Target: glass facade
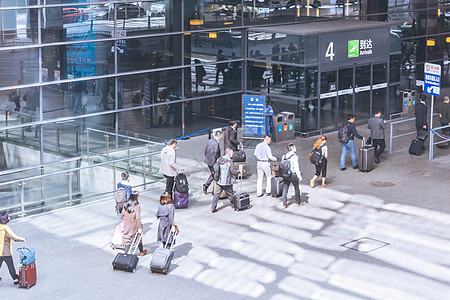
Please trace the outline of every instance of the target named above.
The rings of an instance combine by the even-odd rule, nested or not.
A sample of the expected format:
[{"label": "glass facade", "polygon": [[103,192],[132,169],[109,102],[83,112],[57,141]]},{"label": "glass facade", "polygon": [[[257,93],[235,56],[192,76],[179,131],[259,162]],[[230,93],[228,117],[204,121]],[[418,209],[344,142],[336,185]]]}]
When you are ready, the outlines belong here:
[{"label": "glass facade", "polygon": [[[318,129],[333,130],[344,121],[347,113],[355,113],[360,121],[366,120],[375,108],[381,108],[385,114],[400,112],[399,89],[415,87],[415,81],[423,79],[423,65],[426,61],[443,65],[443,86],[448,85],[450,46],[450,6],[448,1],[430,0],[380,0],[358,1],[323,0],[319,1],[293,0],[161,0],[136,2],[41,0],[0,1],[0,99],[1,109],[0,128],[4,142],[17,140],[42,152],[51,146],[44,141],[55,132],[57,122],[65,122],[72,125],[58,125],[60,131],[71,137],[74,129],[87,123],[112,129],[116,132],[129,131],[167,139],[193,133],[203,129],[220,126],[230,119],[241,119],[241,97],[244,92],[268,95],[276,111],[293,111],[302,120],[301,131]],[[385,59],[351,67],[344,65],[326,68],[319,56],[319,34],[291,34],[284,32],[265,32],[257,28],[283,24],[305,24],[328,19],[347,19],[390,22],[388,54]],[[15,93],[20,96],[20,101],[10,101]],[[39,163],[45,163],[43,154]]]}]

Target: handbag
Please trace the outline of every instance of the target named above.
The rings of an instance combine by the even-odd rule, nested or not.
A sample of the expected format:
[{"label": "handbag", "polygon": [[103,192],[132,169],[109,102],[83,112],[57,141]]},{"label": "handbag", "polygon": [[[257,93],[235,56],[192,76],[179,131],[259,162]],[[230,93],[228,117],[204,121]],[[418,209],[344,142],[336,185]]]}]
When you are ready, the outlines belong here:
[{"label": "handbag", "polygon": [[18,250],[20,253],[20,260],[23,265],[29,265],[35,262],[35,252],[34,248],[28,248],[22,247],[24,248],[19,248]]}]

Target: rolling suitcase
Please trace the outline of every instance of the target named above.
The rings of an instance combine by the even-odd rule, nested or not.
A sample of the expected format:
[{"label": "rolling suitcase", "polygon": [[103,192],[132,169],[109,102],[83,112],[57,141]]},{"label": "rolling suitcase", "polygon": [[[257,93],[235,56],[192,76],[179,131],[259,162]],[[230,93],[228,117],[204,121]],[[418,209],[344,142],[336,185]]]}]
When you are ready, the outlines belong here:
[{"label": "rolling suitcase", "polygon": [[178,231],[173,231],[171,230],[167,239],[166,244],[167,245],[171,236],[172,236],[172,242],[169,248],[157,248],[154,253],[150,265],[150,271],[153,273],[160,273],[166,275],[169,271],[172,259],[173,259],[174,252],[172,249],[175,243],[177,235],[178,235]]},{"label": "rolling suitcase", "polygon": [[239,188],[240,192],[236,194],[233,200],[233,204],[234,208],[235,211],[239,211],[244,210],[250,208],[250,198],[249,194],[245,192],[241,192],[242,181],[242,177],[241,177],[239,185]]},{"label": "rolling suitcase", "polygon": [[272,177],[279,177],[279,167],[276,162],[271,166],[271,171]]},{"label": "rolling suitcase", "polygon": [[417,140],[419,139],[414,139],[411,143],[410,147],[409,148],[409,154],[419,156],[421,155],[423,150],[422,151],[423,145],[423,141]]},{"label": "rolling suitcase", "polygon": [[238,146],[238,150],[236,151],[234,151],[232,159],[233,162],[246,162],[246,154],[243,149],[243,146]]},{"label": "rolling suitcase", "polygon": [[176,190],[174,190],[174,206],[177,208],[186,208],[188,207],[188,203],[189,193],[183,193],[179,192]]},{"label": "rolling suitcase", "polygon": [[121,222],[121,223],[115,226],[115,228],[112,239],[111,240],[111,247],[114,249],[123,249],[124,247],[122,243],[122,238],[125,230],[124,227],[123,218]]},{"label": "rolling suitcase", "polygon": [[23,247],[18,249],[20,254],[19,275],[19,288],[26,288],[28,289],[36,284],[37,279],[37,275],[35,261],[34,249],[30,248]]},{"label": "rolling suitcase", "polygon": [[418,132],[416,139],[420,141],[425,142],[427,140],[428,136],[428,132],[425,130]]},{"label": "rolling suitcase", "polygon": [[[233,162],[234,166],[234,168],[238,170],[242,170],[242,178],[247,178],[247,162]],[[237,179],[239,175],[236,175],[236,177]],[[243,169],[240,169],[241,168]]]},{"label": "rolling suitcase", "polygon": [[359,151],[359,170],[362,172],[368,172],[374,169],[374,147],[370,145],[364,145],[364,141]]},{"label": "rolling suitcase", "polygon": [[[129,250],[128,253],[118,253],[112,262],[113,270],[120,270],[134,273],[136,269],[139,259],[137,255],[135,255],[135,253],[141,240],[142,236],[141,234],[137,233],[136,233],[135,237],[134,237],[131,245],[132,245]],[[139,235],[139,240],[138,238]]]},{"label": "rolling suitcase", "polygon": [[277,197],[277,198],[282,196],[283,184],[283,178],[281,177],[272,177],[271,180],[271,196],[273,197]]}]

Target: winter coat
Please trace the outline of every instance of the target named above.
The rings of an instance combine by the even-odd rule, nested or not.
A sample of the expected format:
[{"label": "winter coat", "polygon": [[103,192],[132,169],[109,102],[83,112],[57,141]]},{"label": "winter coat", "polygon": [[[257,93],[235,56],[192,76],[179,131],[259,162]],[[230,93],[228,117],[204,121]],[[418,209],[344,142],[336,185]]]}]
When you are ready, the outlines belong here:
[{"label": "winter coat", "polygon": [[12,256],[12,241],[24,241],[25,239],[21,237],[15,235],[14,233],[8,225],[4,224],[0,224],[0,257],[7,256]]},{"label": "winter coat", "polygon": [[168,146],[164,147],[161,152],[161,159],[160,168],[159,172],[167,176],[172,177],[176,176],[180,168],[176,163],[175,151],[172,147],[168,145]]},{"label": "winter coat", "polygon": [[123,245],[131,245],[132,242],[134,237],[138,231],[138,229],[142,229],[143,227],[142,222],[141,224],[140,213],[141,209],[139,204],[136,204],[133,212],[129,213],[126,209],[122,209],[122,214],[124,218],[124,225],[125,231],[122,240]]},{"label": "winter coat", "polygon": [[228,156],[223,156],[218,159],[218,163],[220,168],[220,174],[219,179],[217,183],[222,186],[228,185],[232,185],[234,182],[237,174],[238,175],[240,170],[236,170],[232,161]]}]

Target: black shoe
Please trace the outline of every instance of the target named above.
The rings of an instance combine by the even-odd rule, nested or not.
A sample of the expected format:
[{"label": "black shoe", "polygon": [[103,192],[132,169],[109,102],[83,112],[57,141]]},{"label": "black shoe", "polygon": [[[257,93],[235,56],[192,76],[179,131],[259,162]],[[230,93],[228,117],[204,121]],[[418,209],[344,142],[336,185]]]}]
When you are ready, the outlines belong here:
[{"label": "black shoe", "polygon": [[211,209],[212,214],[213,213],[215,213],[219,210],[215,209]]},{"label": "black shoe", "polygon": [[209,188],[204,185],[203,186],[203,192],[206,196],[207,194],[207,190]]},{"label": "black shoe", "polygon": [[268,193],[265,195],[270,197],[271,195],[271,193]]},{"label": "black shoe", "polygon": [[265,194],[260,194],[262,195],[257,195],[257,197],[261,197]]},{"label": "black shoe", "polygon": [[359,168],[358,164],[357,166],[353,166],[353,169],[358,169]]},{"label": "black shoe", "polygon": [[379,159],[375,157],[374,159],[376,164],[379,164],[380,162],[380,160]]},{"label": "black shoe", "polygon": [[345,171],[346,170],[345,166],[344,168],[340,168],[340,171]]},{"label": "black shoe", "polygon": [[14,279],[13,283],[14,281],[14,285],[20,284],[19,283],[19,279],[17,278],[18,279]]}]

